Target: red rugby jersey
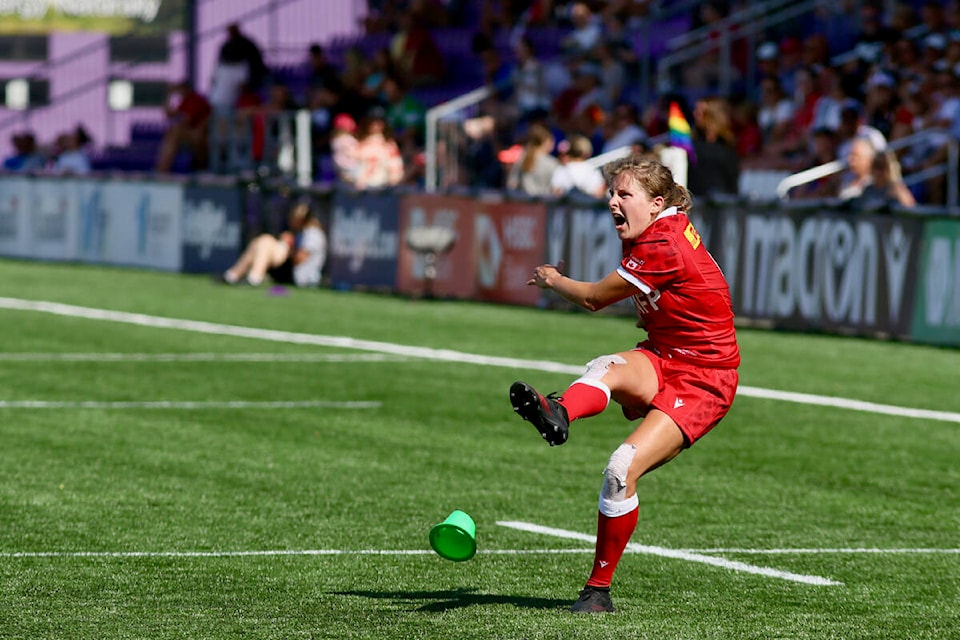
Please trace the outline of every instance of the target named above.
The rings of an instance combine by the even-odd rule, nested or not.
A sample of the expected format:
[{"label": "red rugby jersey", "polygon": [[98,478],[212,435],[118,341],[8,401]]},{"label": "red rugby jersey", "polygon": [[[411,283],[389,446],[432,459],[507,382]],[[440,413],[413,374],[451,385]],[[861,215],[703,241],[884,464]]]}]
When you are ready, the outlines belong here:
[{"label": "red rugby jersey", "polygon": [[736,368],[740,360],[734,324],[734,315],[728,284],[718,265],[702,243],[698,233],[686,215],[673,207],[664,211],[636,241],[624,244],[622,261],[616,272],[641,291],[632,297],[637,313],[645,325],[649,341],[662,356],[709,367]]}]

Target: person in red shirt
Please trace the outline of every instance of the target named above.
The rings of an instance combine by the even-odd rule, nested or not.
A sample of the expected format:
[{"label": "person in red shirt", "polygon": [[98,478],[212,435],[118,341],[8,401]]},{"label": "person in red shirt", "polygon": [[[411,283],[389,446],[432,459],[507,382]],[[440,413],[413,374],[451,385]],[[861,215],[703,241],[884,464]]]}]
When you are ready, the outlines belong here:
[{"label": "person in red shirt", "polygon": [[187,147],[192,153],[192,169],[204,169],[207,165],[209,150],[208,132],[212,108],[207,98],[197,91],[186,81],[171,85],[165,105],[165,112],[169,123],[159,149],[155,167],[156,172],[166,173],[170,171],[180,148]]},{"label": "person in red shirt", "polygon": [[593,359],[559,398],[555,393],[545,397],[522,380],[512,384],[509,395],[515,412],[533,424],[551,446],[566,443],[571,421],[603,413],[611,399],[621,405],[625,418],[641,421],[609,458],[600,494],[596,549],[592,571],[571,611],[579,613],[614,611],[609,592],[613,574],[638,521],[637,479],[669,461],[716,426],[729,410],[737,389],[740,358],[728,283],[687,215],[693,203],[689,191],[675,182],[668,167],[647,156],[630,156],[605,165],[604,172],[609,189],[608,205],[624,251],[619,266],[598,282],[577,281],[563,275],[558,265],[538,265],[527,284],[554,291],[567,300],[591,312],[632,297],[638,318],[638,326],[646,329],[647,338],[630,350]]}]

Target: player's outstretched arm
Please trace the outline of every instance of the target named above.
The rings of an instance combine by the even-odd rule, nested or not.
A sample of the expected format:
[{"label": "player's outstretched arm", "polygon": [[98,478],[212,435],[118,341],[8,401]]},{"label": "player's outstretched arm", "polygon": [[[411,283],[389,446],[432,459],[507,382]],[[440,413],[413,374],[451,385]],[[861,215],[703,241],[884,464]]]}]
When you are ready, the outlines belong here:
[{"label": "player's outstretched arm", "polygon": [[624,279],[616,272],[612,272],[598,282],[587,282],[575,280],[566,276],[562,275],[559,268],[553,265],[541,265],[535,269],[534,274],[527,284],[546,289],[552,289],[565,299],[589,311],[597,311],[613,303],[626,298],[636,293],[635,287]]}]

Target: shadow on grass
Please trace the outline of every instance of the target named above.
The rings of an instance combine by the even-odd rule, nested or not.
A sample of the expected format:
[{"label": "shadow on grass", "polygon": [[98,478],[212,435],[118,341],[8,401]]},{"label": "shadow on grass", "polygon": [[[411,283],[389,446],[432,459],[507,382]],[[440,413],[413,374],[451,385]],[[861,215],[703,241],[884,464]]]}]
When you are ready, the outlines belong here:
[{"label": "shadow on grass", "polygon": [[497,605],[505,604],[523,608],[536,609],[567,609],[572,601],[544,598],[476,593],[474,588],[440,591],[373,591],[357,590],[336,592],[336,595],[354,596],[415,604],[421,601],[430,601],[416,608],[417,611],[430,612],[441,612],[470,606]]}]

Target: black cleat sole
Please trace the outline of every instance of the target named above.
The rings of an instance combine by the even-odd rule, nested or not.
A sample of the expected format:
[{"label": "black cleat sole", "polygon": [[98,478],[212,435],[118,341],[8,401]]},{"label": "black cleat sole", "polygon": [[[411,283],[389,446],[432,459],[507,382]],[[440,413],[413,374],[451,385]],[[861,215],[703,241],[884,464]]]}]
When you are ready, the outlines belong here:
[{"label": "black cleat sole", "polygon": [[522,418],[532,424],[551,447],[564,443],[567,438],[567,430],[546,420],[540,394],[530,386],[520,380],[512,384],[510,390],[511,403],[515,412]]}]

